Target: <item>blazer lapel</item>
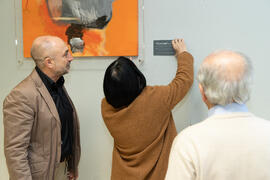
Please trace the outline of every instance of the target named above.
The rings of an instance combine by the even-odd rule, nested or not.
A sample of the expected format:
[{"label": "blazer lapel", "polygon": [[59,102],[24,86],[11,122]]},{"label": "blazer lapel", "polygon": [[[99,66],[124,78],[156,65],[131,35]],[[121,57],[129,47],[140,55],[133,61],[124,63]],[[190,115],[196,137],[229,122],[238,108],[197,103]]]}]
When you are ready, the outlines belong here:
[{"label": "blazer lapel", "polygon": [[31,76],[36,85],[37,89],[40,93],[42,97],[48,106],[49,109],[52,114],[55,118],[57,122],[61,124],[60,118],[56,107],[54,102],[49,92],[44,84],[36,71],[37,70],[33,70],[33,71],[30,76]]}]

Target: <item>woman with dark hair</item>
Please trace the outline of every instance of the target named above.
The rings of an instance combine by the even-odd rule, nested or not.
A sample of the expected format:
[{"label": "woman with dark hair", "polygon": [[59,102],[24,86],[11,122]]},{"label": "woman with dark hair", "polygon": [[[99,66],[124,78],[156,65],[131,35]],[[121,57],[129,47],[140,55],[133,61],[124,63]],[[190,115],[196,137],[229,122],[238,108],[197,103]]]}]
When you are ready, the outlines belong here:
[{"label": "woman with dark hair", "polygon": [[118,108],[122,107],[127,106],[140,94],[145,87],[146,85],[146,81],[144,76],[130,59],[124,57],[120,57],[110,65],[106,70],[103,85],[104,92],[106,99],[114,108]]},{"label": "woman with dark hair", "polygon": [[120,57],[111,64],[106,70],[103,85],[105,97],[102,101],[102,114],[104,121],[114,140],[114,144],[111,176],[111,180],[164,180],[168,164],[168,160],[171,146],[174,138],[177,134],[171,111],[174,107],[186,94],[190,88],[193,82],[193,56],[187,52],[185,44],[182,39],[177,39],[172,41],[172,45],[176,52],[176,56],[178,64],[176,76],[167,86],[146,86],[146,81],[144,76],[132,61],[124,57]]}]

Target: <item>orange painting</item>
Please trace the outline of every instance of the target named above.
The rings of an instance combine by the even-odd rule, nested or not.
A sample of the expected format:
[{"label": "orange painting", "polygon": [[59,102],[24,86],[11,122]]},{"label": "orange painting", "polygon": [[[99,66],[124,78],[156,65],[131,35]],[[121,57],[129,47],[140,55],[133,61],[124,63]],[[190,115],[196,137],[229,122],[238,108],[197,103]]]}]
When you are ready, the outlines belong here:
[{"label": "orange painting", "polygon": [[30,51],[33,40],[38,36],[47,35],[57,36],[61,38],[69,44],[74,56],[138,56],[138,0],[76,0],[22,0],[23,24],[23,47],[24,57],[30,57]]}]

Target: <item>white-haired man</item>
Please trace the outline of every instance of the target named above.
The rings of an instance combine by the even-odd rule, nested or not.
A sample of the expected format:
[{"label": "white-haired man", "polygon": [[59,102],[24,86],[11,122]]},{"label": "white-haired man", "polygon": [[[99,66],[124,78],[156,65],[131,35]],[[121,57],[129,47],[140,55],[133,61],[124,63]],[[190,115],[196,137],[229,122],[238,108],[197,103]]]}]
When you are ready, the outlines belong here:
[{"label": "white-haired man", "polygon": [[244,105],[249,98],[250,89],[249,87],[251,76],[251,64],[248,59],[238,53],[230,51],[220,51],[211,54],[205,59],[199,69],[197,77],[202,98],[209,110],[207,119],[182,131],[175,139],[171,150],[168,169],[166,176],[166,180],[259,180],[265,180],[270,179],[270,121],[259,118],[248,112],[248,108]]}]

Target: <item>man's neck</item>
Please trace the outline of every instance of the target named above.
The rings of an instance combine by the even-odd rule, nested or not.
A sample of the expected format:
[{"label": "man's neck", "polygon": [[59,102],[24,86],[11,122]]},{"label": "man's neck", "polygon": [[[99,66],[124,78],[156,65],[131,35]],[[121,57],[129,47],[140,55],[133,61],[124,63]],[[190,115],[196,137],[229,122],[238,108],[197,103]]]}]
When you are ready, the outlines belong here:
[{"label": "man's neck", "polygon": [[214,105],[210,103],[208,105],[207,103],[208,110],[212,108],[213,106],[214,108]]},{"label": "man's neck", "polygon": [[204,101],[204,102],[206,105],[208,109],[208,110],[215,106],[215,105],[210,103],[206,98]]},{"label": "man's neck", "polygon": [[39,68],[40,70],[52,80],[55,82],[57,82],[57,81],[60,77],[56,75],[47,69],[45,68],[41,69],[43,68]]}]

